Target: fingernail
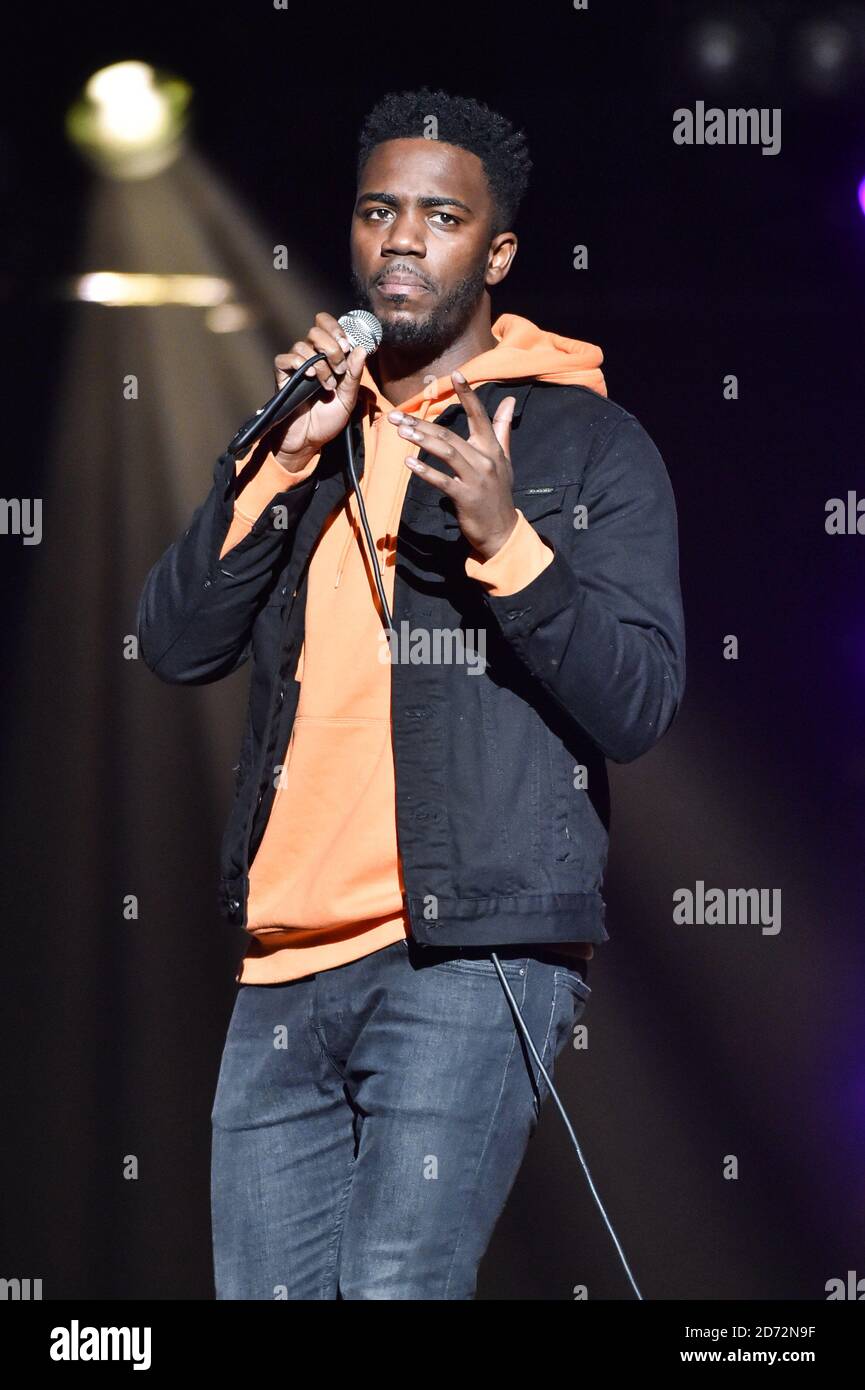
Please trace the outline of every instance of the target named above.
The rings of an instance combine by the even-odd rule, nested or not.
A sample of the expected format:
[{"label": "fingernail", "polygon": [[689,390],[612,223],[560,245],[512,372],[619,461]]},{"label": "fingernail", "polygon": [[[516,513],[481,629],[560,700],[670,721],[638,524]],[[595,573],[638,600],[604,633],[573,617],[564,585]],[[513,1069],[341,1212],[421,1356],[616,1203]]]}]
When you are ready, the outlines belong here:
[{"label": "fingernail", "polygon": [[452,373],[452,379],[460,384],[465,384],[466,379],[462,373],[455,369]]}]

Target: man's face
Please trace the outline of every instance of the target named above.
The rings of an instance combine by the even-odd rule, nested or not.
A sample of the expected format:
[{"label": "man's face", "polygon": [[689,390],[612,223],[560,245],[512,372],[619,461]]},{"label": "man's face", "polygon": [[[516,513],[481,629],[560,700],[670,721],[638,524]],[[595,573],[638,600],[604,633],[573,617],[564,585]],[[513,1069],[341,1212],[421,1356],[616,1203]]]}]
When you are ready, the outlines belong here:
[{"label": "man's face", "polygon": [[475,154],[440,141],[415,138],[389,140],[374,147],[361,173],[351,230],[352,283],[360,305],[375,314],[383,326],[383,344],[418,350],[441,350],[456,338],[470,320],[485,286],[502,277],[489,267],[493,204],[483,165]]}]

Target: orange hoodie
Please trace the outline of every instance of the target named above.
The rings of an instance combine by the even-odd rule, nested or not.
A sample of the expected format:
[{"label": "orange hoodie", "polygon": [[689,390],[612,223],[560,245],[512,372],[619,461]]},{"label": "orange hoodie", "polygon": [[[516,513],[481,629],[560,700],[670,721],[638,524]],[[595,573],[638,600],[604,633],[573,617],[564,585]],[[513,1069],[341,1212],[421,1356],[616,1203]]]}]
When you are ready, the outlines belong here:
[{"label": "orange hoodie", "polygon": [[[277,983],[344,964],[409,935],[396,833],[395,774],[391,738],[390,697],[391,666],[386,654],[377,593],[368,569],[355,496],[351,493],[326,521],[309,562],[305,634],[294,677],[302,684],[291,737],[265,832],[250,868],[247,929],[252,939],[235,978],[242,983]],[[359,396],[366,459],[360,483],[390,607],[393,601],[396,536],[410,472],[403,459],[417,451],[386,417],[395,406],[382,395],[365,364]],[[523,317],[506,314],[491,327],[498,344],[460,367],[469,384],[525,378],[584,385],[606,395],[599,347],[545,332]],[[518,523],[500,550],[485,562],[473,554],[465,560],[466,573],[498,595],[523,589],[552,560],[553,550],[518,510]],[[242,483],[221,556],[241,540],[275,494],[310,476],[320,456],[292,475],[270,454],[245,489]],[[448,375],[398,406],[406,414],[432,421],[458,399]],[[571,943],[569,952],[589,958],[591,943]],[[241,472],[252,451],[236,463]]]}]

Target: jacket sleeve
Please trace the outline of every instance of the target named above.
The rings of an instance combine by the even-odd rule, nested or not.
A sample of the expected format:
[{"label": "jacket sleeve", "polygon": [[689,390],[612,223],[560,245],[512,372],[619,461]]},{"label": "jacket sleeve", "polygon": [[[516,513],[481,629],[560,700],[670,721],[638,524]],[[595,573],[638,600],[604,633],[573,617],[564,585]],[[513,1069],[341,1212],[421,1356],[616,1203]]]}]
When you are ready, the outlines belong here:
[{"label": "jacket sleeve", "polygon": [[317,484],[308,468],[301,479],[275,493],[237,545],[226,551],[225,544],[235,513],[232,501],[236,487],[237,469],[245,462],[225,452],[215,463],[211,492],[194,513],[186,531],[166,551],[146,576],[137,611],[137,628],[140,654],[148,667],[165,682],[191,685],[211,683],[227,676],[243,664],[250,655],[254,620],[284,561],[284,548],[292,536]]},{"label": "jacket sleeve", "polygon": [[484,598],[506,637],[532,674],[612,762],[627,763],[649,751],[669,728],[682,701],[685,679],[685,630],[678,569],[678,525],[672,485],[658,450],[637,420],[627,413],[612,427],[588,461],[577,499],[588,510],[585,529],[570,529],[571,540],[533,580],[517,592],[505,595],[485,591]]},{"label": "jacket sleeve", "polygon": [[517,515],[517,522],[508,538],[496,553],[485,561],[475,552],[471,552],[464,565],[467,575],[481,583],[490,593],[509,595],[522,589],[552,561],[554,549],[550,542],[541,537],[519,508],[515,508]]}]

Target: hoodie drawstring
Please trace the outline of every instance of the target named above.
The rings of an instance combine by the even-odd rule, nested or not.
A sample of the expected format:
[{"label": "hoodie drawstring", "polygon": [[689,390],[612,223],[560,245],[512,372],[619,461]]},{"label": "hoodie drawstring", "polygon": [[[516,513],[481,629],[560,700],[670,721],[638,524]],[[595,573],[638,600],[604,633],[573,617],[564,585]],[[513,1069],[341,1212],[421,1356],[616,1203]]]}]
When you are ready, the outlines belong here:
[{"label": "hoodie drawstring", "polygon": [[[364,471],[359,483],[362,493],[365,479],[369,477],[373,466],[379,437],[378,427],[383,415],[371,420],[376,407],[372,402],[370,410],[363,418],[364,458]],[[350,508],[355,494],[351,490],[345,499],[349,520],[348,534],[340,555],[335,577],[334,588],[339,587],[349,551],[354,540],[360,537],[361,530],[359,520]],[[396,531],[405,491],[405,481],[399,475],[382,544],[390,550],[395,549]],[[434,406],[440,405],[439,401],[426,397],[421,402],[416,415],[424,421],[430,417]],[[410,441],[400,441],[405,444],[407,453],[412,448]],[[386,555],[383,563],[387,563]]]},{"label": "hoodie drawstring", "polygon": [[[368,477],[374,460],[375,449],[371,446],[371,442],[378,439],[376,427],[377,422],[373,422],[372,415],[375,409],[375,403],[371,402],[369,411],[364,413],[362,420],[362,426],[364,445],[364,471],[358,485],[363,490],[364,479]],[[354,539],[360,532],[359,522],[355,519],[351,506],[354,496],[353,489],[349,488],[345,501],[348,518],[348,534],[339,559],[335,577],[334,588],[338,587],[345,565],[349,549]]]}]

